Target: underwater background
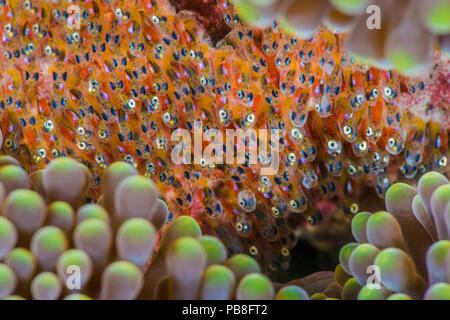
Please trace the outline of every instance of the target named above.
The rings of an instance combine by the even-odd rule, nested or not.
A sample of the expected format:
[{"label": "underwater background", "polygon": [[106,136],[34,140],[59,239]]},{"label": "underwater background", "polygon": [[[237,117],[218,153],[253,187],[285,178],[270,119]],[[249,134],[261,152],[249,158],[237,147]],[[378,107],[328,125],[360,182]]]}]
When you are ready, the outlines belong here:
[{"label": "underwater background", "polygon": [[[0,1],[0,205],[0,298],[60,299],[450,299],[450,201],[448,135],[450,126],[449,97],[450,2],[443,0],[361,1],[337,0],[304,1],[254,0],[177,0],[82,1],[37,0],[31,1]],[[381,10],[381,29],[369,29],[369,4]],[[204,138],[199,144],[180,142],[172,137],[178,130]],[[175,163],[173,153],[190,153],[201,149],[202,158]],[[368,267],[376,266],[381,274],[377,290],[370,286]],[[242,155],[242,161],[232,164],[216,161],[222,154]],[[220,139],[232,131],[252,133],[226,142]],[[261,129],[279,133],[266,141],[254,133]],[[262,174],[264,168],[277,162],[275,174]]]}]

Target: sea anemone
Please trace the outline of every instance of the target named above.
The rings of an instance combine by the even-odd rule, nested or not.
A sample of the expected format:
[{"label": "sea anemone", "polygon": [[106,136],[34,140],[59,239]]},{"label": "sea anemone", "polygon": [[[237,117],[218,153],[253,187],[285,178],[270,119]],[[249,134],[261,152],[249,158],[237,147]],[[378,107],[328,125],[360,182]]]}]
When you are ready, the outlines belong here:
[{"label": "sea anemone", "polygon": [[[168,214],[167,207],[158,197],[158,192],[151,180],[137,175],[120,176],[124,183],[120,184],[118,180],[111,180],[121,191],[129,195],[128,199],[114,195],[110,198],[116,201],[117,205],[114,216],[99,204],[89,203],[83,198],[90,181],[90,174],[86,167],[69,158],[61,158],[52,162],[43,170],[28,175],[13,158],[1,155],[0,176],[1,203],[0,230],[0,254],[2,279],[1,298],[27,298],[50,300],[62,298],[135,299],[141,291],[145,268],[152,255],[156,241],[157,231],[155,224],[159,229],[165,224]],[[117,176],[116,172],[129,166],[129,172],[133,172],[132,167],[127,164],[118,163],[111,166],[109,173]],[[135,201],[136,207],[132,208],[128,201]],[[127,183],[132,180],[134,185],[131,189]],[[107,191],[114,192],[110,185]],[[145,209],[139,206],[145,203]]]},{"label": "sea anemone", "polygon": [[86,167],[69,158],[61,158],[53,161],[44,169],[28,176],[12,157],[0,156],[0,172],[21,173],[0,175],[0,299],[34,299],[38,300],[73,299],[228,299],[308,299],[308,294],[301,287],[293,285],[284,286],[275,294],[275,289],[283,286],[274,283],[262,273],[258,262],[253,258],[244,254],[229,255],[223,243],[216,237],[203,235],[197,222],[189,216],[181,216],[169,223],[169,213],[164,201],[159,199],[158,191],[150,179],[139,175],[131,165],[123,162],[115,162],[105,171],[102,188],[103,194],[97,203],[86,203],[84,196],[90,176]]},{"label": "sea anemone", "polygon": [[269,0],[265,1],[253,0],[234,0],[233,3],[237,6],[240,16],[246,21],[259,27],[268,28],[277,19],[285,30],[299,37],[306,39],[312,38],[321,25],[326,26],[331,32],[348,34],[346,41],[346,47],[356,56],[382,68],[393,68],[404,73],[420,74],[430,63],[434,45],[439,44],[442,50],[447,53],[449,49],[448,43],[450,35],[450,4],[445,0],[420,1],[414,0],[389,1],[379,0],[375,1],[359,0],[354,1],[342,0],[322,0],[318,1],[296,0]]},{"label": "sea anemone", "polygon": [[412,187],[403,183],[398,183],[390,187],[386,194],[385,202],[387,211],[380,211],[375,213],[361,212],[353,217],[351,228],[353,236],[357,242],[347,244],[341,250],[339,256],[341,272],[335,271],[342,276],[342,299],[439,299],[450,300],[450,185],[448,179],[442,174],[435,172],[429,172],[422,176],[418,183],[417,191]]}]

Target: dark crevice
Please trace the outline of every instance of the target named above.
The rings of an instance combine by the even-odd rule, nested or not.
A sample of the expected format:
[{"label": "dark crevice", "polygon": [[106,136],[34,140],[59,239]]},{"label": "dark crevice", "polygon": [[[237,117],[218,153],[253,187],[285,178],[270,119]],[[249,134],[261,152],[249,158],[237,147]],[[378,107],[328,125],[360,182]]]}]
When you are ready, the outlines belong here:
[{"label": "dark crevice", "polygon": [[170,0],[171,4],[176,8],[177,12],[184,10],[187,10],[196,13],[197,19],[202,26],[210,37],[213,44],[214,45],[225,37],[229,33],[231,29],[225,23],[219,8],[216,0]]}]

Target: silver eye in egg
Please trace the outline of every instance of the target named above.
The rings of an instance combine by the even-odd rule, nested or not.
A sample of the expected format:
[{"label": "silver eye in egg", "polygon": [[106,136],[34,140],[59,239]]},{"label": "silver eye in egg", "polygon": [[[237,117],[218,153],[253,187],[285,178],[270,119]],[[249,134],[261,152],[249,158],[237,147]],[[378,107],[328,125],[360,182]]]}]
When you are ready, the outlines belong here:
[{"label": "silver eye in egg", "polygon": [[226,110],[222,109],[219,111],[219,117],[222,119],[226,119],[228,116],[228,112]]},{"label": "silver eye in egg", "polygon": [[386,87],[384,90],[385,95],[388,97],[389,97],[391,96],[393,92],[391,88],[390,87]]},{"label": "silver eye in egg", "polygon": [[394,138],[390,138],[388,141],[388,146],[392,148],[396,145],[396,140]]},{"label": "silver eye in egg", "polygon": [[153,106],[159,106],[159,98],[157,96],[153,96],[151,99],[151,102]]},{"label": "silver eye in egg", "polygon": [[255,121],[255,117],[253,113],[251,113],[247,115],[246,118],[246,122],[250,123],[250,124],[254,122]]},{"label": "silver eye in egg", "polygon": [[13,29],[12,25],[8,23],[8,24],[5,25],[4,29],[6,33],[10,33],[14,30]]},{"label": "silver eye in egg", "polygon": [[447,161],[448,163],[447,157],[443,156],[439,158],[437,162],[439,167],[439,168],[443,168],[447,166]]},{"label": "silver eye in egg", "polygon": [[159,53],[164,52],[164,45],[160,43],[155,46],[157,47],[155,47],[157,52]]},{"label": "silver eye in egg", "polygon": [[80,127],[77,128],[77,134],[83,136],[87,133],[86,132],[85,128],[80,126]]},{"label": "silver eye in egg", "polygon": [[374,152],[373,156],[373,160],[374,162],[378,162],[380,160],[380,156],[378,152]]},{"label": "silver eye in egg", "polygon": [[48,120],[46,121],[44,126],[46,131],[51,131],[49,132],[53,131],[54,127],[53,122],[50,120]]},{"label": "silver eye in egg", "polygon": [[293,128],[291,132],[293,138],[294,137],[296,139],[302,139],[303,137],[303,135],[299,129],[295,128]]},{"label": "silver eye in egg", "polygon": [[346,125],[344,128],[344,133],[347,135],[351,135],[353,131],[352,127]]},{"label": "silver eye in egg", "polygon": [[200,163],[199,163],[202,168],[206,166],[208,164],[206,160],[207,159],[202,159],[204,158],[200,159]]},{"label": "silver eye in egg", "polygon": [[366,141],[361,141],[357,146],[358,150],[361,152],[363,152],[367,150],[367,145]]},{"label": "silver eye in egg", "polygon": [[134,109],[136,107],[136,103],[134,99],[129,99],[126,104],[129,109]]},{"label": "silver eye in egg", "polygon": [[155,164],[152,162],[147,162],[146,165],[146,170],[151,172],[155,170]]},{"label": "silver eye in egg", "polygon": [[359,105],[363,103],[364,101],[364,96],[362,95],[357,95],[356,97],[356,101]]},{"label": "silver eye in egg", "polygon": [[123,13],[121,9],[119,8],[118,7],[115,11],[115,15],[117,19],[121,19],[123,17]]},{"label": "silver eye in egg", "polygon": [[328,143],[328,147],[332,150],[336,149],[337,145],[336,141],[334,140],[330,140]]},{"label": "silver eye in egg", "polygon": [[104,161],[104,159],[103,155],[97,154],[95,157],[95,161],[100,164],[101,163],[105,162]]},{"label": "silver eye in egg", "polygon": [[163,119],[165,122],[169,122],[172,118],[171,114],[168,112],[166,112],[165,114],[164,112]]},{"label": "silver eye in egg", "polygon": [[341,143],[335,140],[329,140],[327,144],[329,154],[336,155],[340,153],[341,151]]},{"label": "silver eye in egg", "polygon": [[290,153],[288,156],[288,158],[289,162],[293,163],[296,162],[297,158],[295,154],[294,153]]},{"label": "silver eye in egg", "polygon": [[46,151],[42,148],[38,150],[38,156],[41,158],[45,158],[46,156]]},{"label": "silver eye in egg", "polygon": [[53,51],[51,47],[50,46],[46,46],[44,50],[46,55],[49,56],[53,53]]},{"label": "silver eye in egg", "polygon": [[74,42],[78,42],[80,40],[80,36],[78,32],[74,32],[72,35],[72,39]]},{"label": "silver eye in egg", "polygon": [[366,130],[366,136],[368,137],[372,137],[374,133],[374,130],[370,127],[369,126]]},{"label": "silver eye in egg", "polygon": [[348,167],[348,172],[352,177],[355,173],[356,175],[357,170],[355,166],[351,165]]},{"label": "silver eye in egg", "polygon": [[130,163],[132,163],[134,160],[132,156],[128,154],[124,157],[124,161]]},{"label": "silver eye in egg", "polygon": [[160,22],[160,20],[158,16],[154,15],[152,17],[152,22],[155,24],[159,24]]},{"label": "silver eye in egg", "polygon": [[261,179],[261,181],[263,184],[270,185],[270,181],[268,177],[266,176],[262,176]]},{"label": "silver eye in egg", "polygon": [[89,82],[89,89],[88,87],[89,92],[93,93],[97,92],[97,91],[99,84],[97,80],[95,79],[91,79]]},{"label": "silver eye in egg", "polygon": [[34,47],[35,48],[33,43],[28,43],[26,47],[26,48],[29,53],[32,53],[34,51]]},{"label": "silver eye in egg", "polygon": [[251,246],[249,250],[248,248],[248,252],[253,256],[257,256],[258,254],[258,250],[255,246]]},{"label": "silver eye in egg", "polygon": [[57,149],[53,149],[51,153],[53,158],[56,158],[60,156],[60,154],[58,150]]},{"label": "silver eye in egg", "polygon": [[38,33],[40,32],[40,28],[39,23],[38,25],[37,23],[33,25],[33,33],[37,34]]},{"label": "silver eye in egg", "polygon": [[295,209],[297,209],[299,206],[299,202],[296,200],[291,200],[290,202],[290,206]]},{"label": "silver eye in egg", "polygon": [[106,130],[102,129],[100,130],[98,130],[98,136],[102,139],[106,138],[108,134]]},{"label": "silver eye in egg", "polygon": [[371,96],[374,98],[377,98],[379,96],[379,92],[377,88],[373,88],[371,92]]},{"label": "silver eye in egg", "polygon": [[275,216],[279,216],[280,214],[280,212],[278,208],[276,207],[272,207],[272,212]]}]

